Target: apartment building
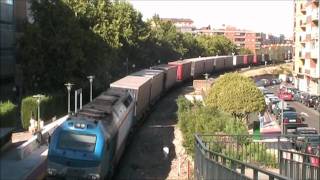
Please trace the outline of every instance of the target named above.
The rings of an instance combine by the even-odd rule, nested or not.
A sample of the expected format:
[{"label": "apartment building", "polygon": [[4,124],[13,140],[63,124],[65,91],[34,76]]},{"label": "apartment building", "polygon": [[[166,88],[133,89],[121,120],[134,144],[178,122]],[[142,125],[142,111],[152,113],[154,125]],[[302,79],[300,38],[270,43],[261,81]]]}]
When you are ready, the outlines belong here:
[{"label": "apartment building", "polygon": [[314,94],[320,95],[320,73],[319,50],[319,0],[311,0],[307,1],[294,1],[294,37],[295,51],[294,74],[295,84],[298,89],[302,91],[308,92]]},{"label": "apartment building", "polygon": [[168,21],[172,22],[177,29],[179,31],[183,32],[187,32],[191,33],[195,28],[193,20],[185,18],[162,18],[160,19],[164,21]]},{"label": "apartment building", "polygon": [[262,43],[266,37],[267,36],[263,33],[257,33],[252,31],[246,30],[237,29],[236,27],[228,26],[225,27],[217,29],[199,29],[194,31],[195,34],[214,35],[223,35],[230,39],[232,42],[236,44],[239,49],[242,48],[247,48],[251,50],[254,53],[261,48]]}]

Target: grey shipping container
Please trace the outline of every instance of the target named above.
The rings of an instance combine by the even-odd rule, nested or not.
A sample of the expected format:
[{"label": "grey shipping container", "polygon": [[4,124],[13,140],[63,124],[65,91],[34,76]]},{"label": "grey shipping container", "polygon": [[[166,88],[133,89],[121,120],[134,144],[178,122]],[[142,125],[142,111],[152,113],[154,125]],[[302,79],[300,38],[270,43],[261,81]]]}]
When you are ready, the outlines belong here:
[{"label": "grey shipping container", "polygon": [[225,62],[224,69],[228,70],[227,69],[229,70],[233,68],[233,56],[222,56],[225,58]]},{"label": "grey shipping container", "polygon": [[177,76],[177,66],[175,66],[167,64],[163,64],[161,65],[160,65],[152,67],[152,69],[161,70],[165,71],[164,72],[164,89],[167,90],[171,88],[176,82]]},{"label": "grey shipping container", "polygon": [[243,56],[241,55],[235,55],[237,56],[233,56],[233,63],[234,67],[241,67],[243,64]]},{"label": "grey shipping container", "polygon": [[163,91],[164,76],[164,72],[161,70],[147,69],[146,69],[130,74],[132,76],[139,76],[146,77],[151,79],[151,89],[150,100],[150,104],[154,104],[160,97],[160,96]]},{"label": "grey shipping container", "polygon": [[220,56],[216,56],[218,57],[214,57],[214,67],[216,68],[213,68],[217,71],[223,70],[224,68],[224,64],[225,58],[224,58]]},{"label": "grey shipping container", "polygon": [[205,63],[204,58],[194,58],[190,59],[187,59],[183,61],[191,62],[191,75],[194,79],[195,78],[199,77],[205,73]]},{"label": "grey shipping container", "polygon": [[205,63],[205,72],[207,73],[211,73],[213,71],[214,65],[214,61],[213,57],[208,57],[204,59]]},{"label": "grey shipping container", "polygon": [[150,102],[151,88],[151,79],[147,77],[135,76],[127,76],[110,84],[110,87],[114,89],[124,89],[129,90],[129,91],[133,96],[136,103],[135,107],[134,114],[137,119],[140,119],[142,116],[146,111],[148,107]]}]

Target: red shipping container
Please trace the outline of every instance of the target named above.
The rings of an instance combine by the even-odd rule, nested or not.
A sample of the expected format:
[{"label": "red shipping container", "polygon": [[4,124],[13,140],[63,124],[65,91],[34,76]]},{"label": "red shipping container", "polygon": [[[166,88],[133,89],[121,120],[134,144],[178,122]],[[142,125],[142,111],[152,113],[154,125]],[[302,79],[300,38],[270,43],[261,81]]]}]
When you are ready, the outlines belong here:
[{"label": "red shipping container", "polygon": [[257,56],[258,55],[254,54],[253,59],[253,63],[256,64],[257,64]]}]

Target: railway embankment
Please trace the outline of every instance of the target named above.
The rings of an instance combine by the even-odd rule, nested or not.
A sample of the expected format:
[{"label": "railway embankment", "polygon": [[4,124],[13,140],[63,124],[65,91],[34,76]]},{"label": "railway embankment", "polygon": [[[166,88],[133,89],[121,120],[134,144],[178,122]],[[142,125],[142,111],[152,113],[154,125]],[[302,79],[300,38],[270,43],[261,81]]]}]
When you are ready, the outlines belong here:
[{"label": "railway embankment", "polygon": [[240,73],[248,77],[253,77],[265,75],[270,75],[287,74],[292,74],[293,67],[293,63],[284,63],[286,64],[282,64],[271,66],[267,66],[263,68],[252,69],[252,70],[247,68],[247,69],[241,72]]}]

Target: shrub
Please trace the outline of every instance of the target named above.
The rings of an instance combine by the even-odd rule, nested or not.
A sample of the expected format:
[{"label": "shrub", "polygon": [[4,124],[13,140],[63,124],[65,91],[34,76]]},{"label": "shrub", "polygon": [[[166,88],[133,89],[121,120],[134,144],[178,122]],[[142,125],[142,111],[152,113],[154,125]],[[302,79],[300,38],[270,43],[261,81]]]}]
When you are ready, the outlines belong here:
[{"label": "shrub", "polygon": [[[54,116],[59,117],[67,113],[66,98],[62,95],[53,95],[51,96],[46,96],[41,99],[40,108],[40,119],[46,121],[47,121],[54,117]],[[22,100],[21,108],[22,126],[23,128],[27,128],[30,124],[30,119],[33,113],[35,120],[37,117],[37,104],[36,99],[31,96],[28,96]]]},{"label": "shrub", "polygon": [[16,124],[18,118],[17,113],[17,106],[12,103],[13,102],[8,101],[3,103],[1,101],[0,104],[0,127],[14,127]]}]

